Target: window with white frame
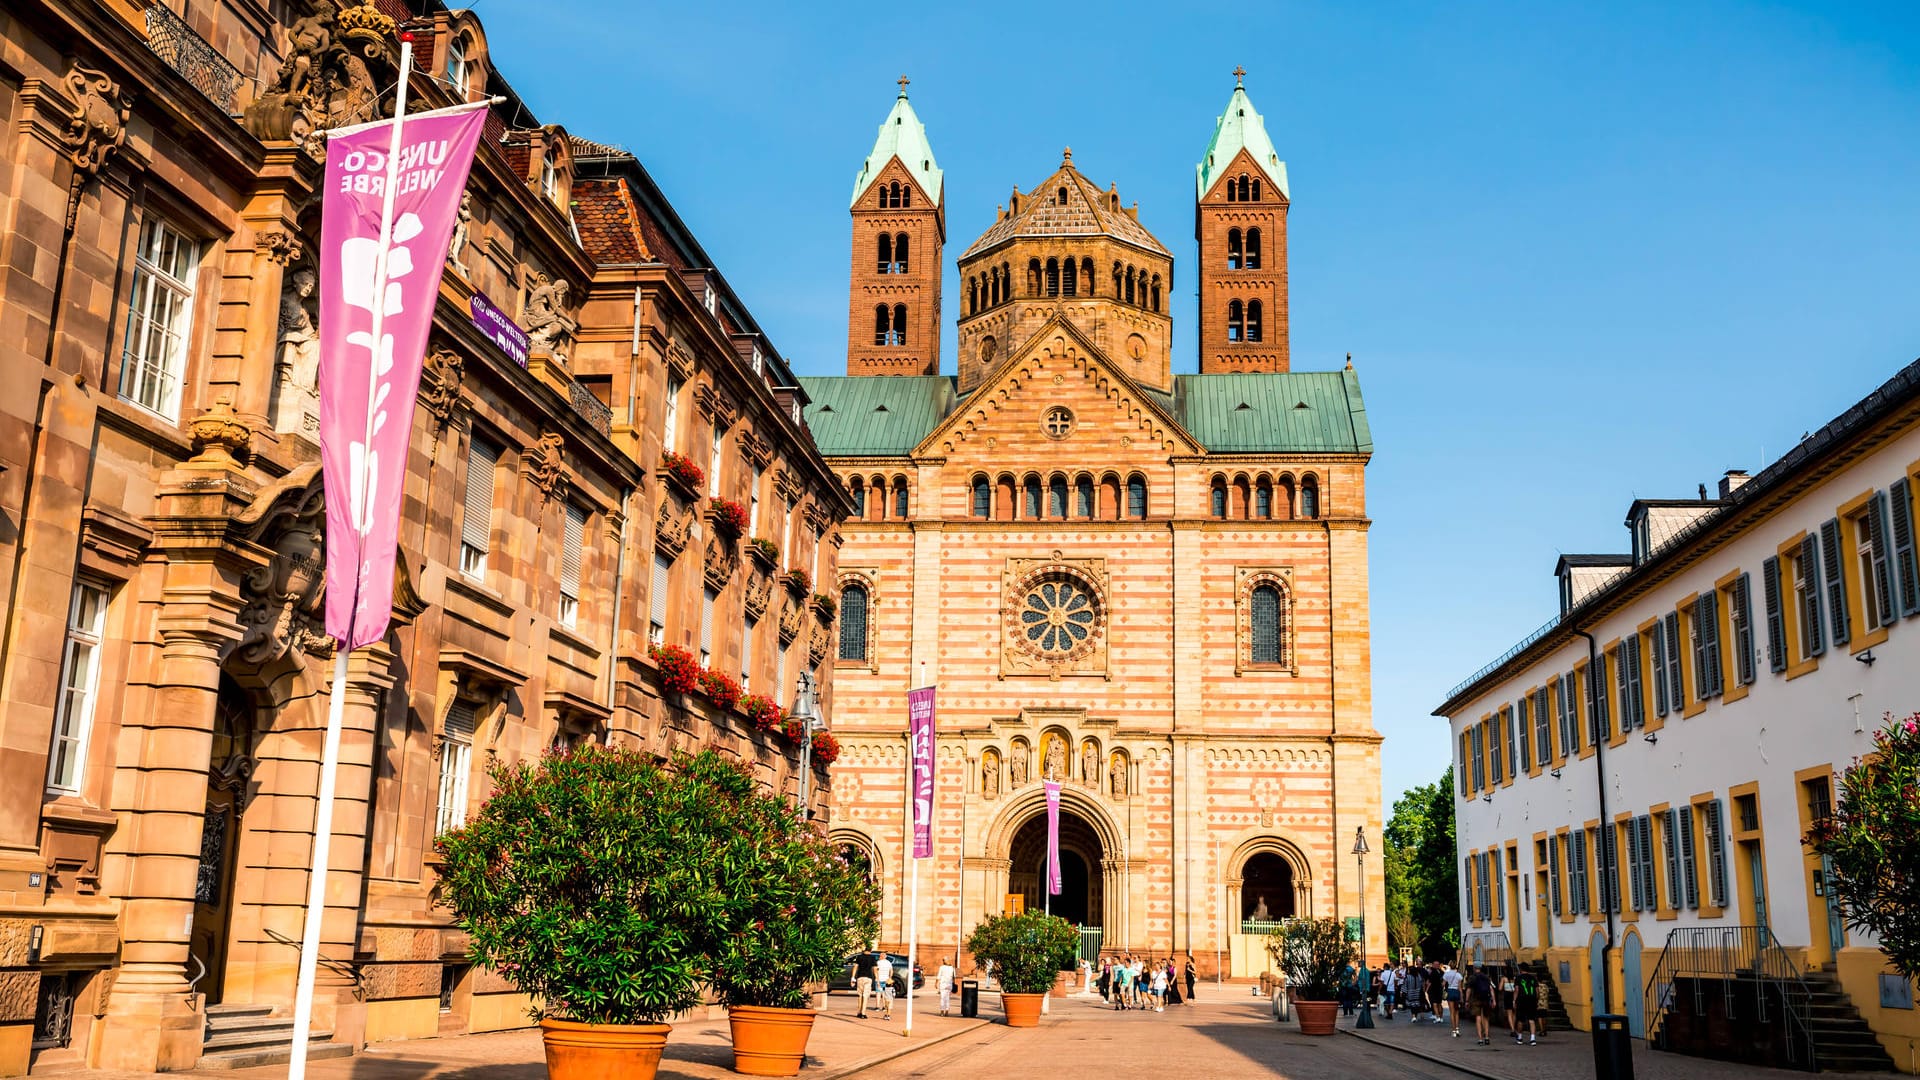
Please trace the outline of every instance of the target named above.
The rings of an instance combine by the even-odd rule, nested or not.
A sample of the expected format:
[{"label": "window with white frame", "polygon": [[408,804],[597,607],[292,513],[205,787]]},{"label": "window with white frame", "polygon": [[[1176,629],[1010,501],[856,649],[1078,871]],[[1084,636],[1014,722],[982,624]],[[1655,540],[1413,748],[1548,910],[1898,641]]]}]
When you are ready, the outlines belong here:
[{"label": "window with white frame", "polygon": [[568,504],[563,528],[559,588],[558,620],[561,624],[570,629],[576,627],[585,528],[587,519],[587,511],[575,504]]},{"label": "window with white frame", "polygon": [[724,429],[716,422],[711,430],[709,451],[708,484],[708,496],[717,497],[720,493],[720,476],[724,442]]},{"label": "window with white frame", "polygon": [[650,608],[649,642],[654,646],[664,645],[666,636],[666,622],[672,560],[664,554],[655,553]]},{"label": "window with white frame", "polygon": [[443,832],[463,826],[466,822],[468,788],[477,711],[473,703],[457,698],[450,706],[441,737],[436,832]]},{"label": "window with white frame", "polygon": [[758,536],[758,521],[760,497],[760,491],[763,484],[764,470],[756,465],[751,472],[748,512],[749,519],[748,526],[748,535],[753,538]]},{"label": "window with white frame", "polygon": [[662,437],[663,449],[669,453],[675,452],[677,445],[677,432],[679,421],[679,401],[684,383],[677,378],[669,376],[666,387],[663,409],[663,426]]},{"label": "window with white frame", "polygon": [[745,620],[741,642],[741,667],[740,684],[743,692],[750,688],[754,639],[757,632],[758,620],[749,615]]},{"label": "window with white frame", "polygon": [[712,588],[706,588],[703,592],[699,646],[699,658],[702,668],[712,667],[714,616],[719,594]]},{"label": "window with white frame", "polygon": [[813,544],[811,564],[811,570],[809,576],[810,580],[817,582],[820,580],[820,570],[821,550],[824,545],[824,530],[817,528],[813,530]]},{"label": "window with white frame", "polygon": [[456,32],[448,35],[446,57],[446,80],[452,87],[456,96],[462,101],[466,101],[470,74],[470,63],[467,40],[464,33]]},{"label": "window with white frame", "polygon": [[476,433],[470,441],[464,481],[462,536],[460,552],[460,570],[464,576],[484,581],[487,567],[495,489],[495,473],[502,455],[501,448]]},{"label": "window with white frame", "polygon": [[561,197],[559,171],[555,163],[551,149],[542,155],[540,175],[540,184],[543,195],[558,207]]},{"label": "window with white frame", "polygon": [[47,790],[65,794],[79,794],[83,781],[97,694],[102,645],[109,595],[105,586],[82,580],[75,585],[71,597],[47,779]]},{"label": "window with white frame", "polygon": [[123,343],[119,395],[171,421],[177,421],[189,343],[195,272],[199,256],[199,246],[157,216],[150,216],[142,223],[138,242],[126,330]]}]

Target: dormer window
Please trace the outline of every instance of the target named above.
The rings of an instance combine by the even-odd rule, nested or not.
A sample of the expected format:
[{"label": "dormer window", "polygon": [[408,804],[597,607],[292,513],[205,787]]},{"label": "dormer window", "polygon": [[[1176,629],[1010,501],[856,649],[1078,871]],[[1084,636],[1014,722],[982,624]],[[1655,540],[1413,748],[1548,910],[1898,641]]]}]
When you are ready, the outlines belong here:
[{"label": "dormer window", "polygon": [[457,31],[449,35],[447,43],[445,76],[456,97],[464,102],[468,93],[472,67],[470,58],[468,41],[465,34]]},{"label": "dormer window", "polygon": [[540,178],[541,190],[544,196],[556,205],[560,204],[561,193],[560,188],[559,171],[555,166],[551,155],[543,157],[541,165]]}]

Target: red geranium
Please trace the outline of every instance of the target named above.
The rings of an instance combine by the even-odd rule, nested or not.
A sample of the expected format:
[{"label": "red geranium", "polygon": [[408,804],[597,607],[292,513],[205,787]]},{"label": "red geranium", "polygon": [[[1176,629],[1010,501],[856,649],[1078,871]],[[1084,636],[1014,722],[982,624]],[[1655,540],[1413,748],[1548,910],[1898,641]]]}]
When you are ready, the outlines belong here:
[{"label": "red geranium", "polygon": [[663,689],[679,693],[692,692],[699,684],[701,669],[691,654],[681,647],[670,645],[661,645],[649,647],[649,655],[660,668]]},{"label": "red geranium", "polygon": [[836,738],[828,731],[818,731],[813,735],[812,750],[813,760],[823,766],[830,766],[836,761],[840,751],[840,746]]},{"label": "red geranium", "polygon": [[723,710],[731,710],[740,702],[741,690],[739,683],[733,678],[725,674],[710,669],[700,673],[698,677],[698,685],[701,692],[715,705]]},{"label": "red geranium", "polygon": [[797,719],[787,718],[783,724],[783,733],[788,740],[796,745],[800,743],[805,736],[805,728],[803,722]]},{"label": "red geranium", "polygon": [[662,460],[662,469],[675,480],[689,488],[698,489],[705,483],[705,471],[687,457],[672,451],[665,451]]},{"label": "red geranium", "polygon": [[709,498],[709,509],[711,517],[716,527],[733,535],[738,535],[747,529],[749,521],[748,510],[736,501],[718,497]]},{"label": "red geranium", "polygon": [[763,695],[755,694],[746,694],[740,700],[740,707],[754,728],[761,731],[770,731],[778,724],[780,709],[773,700]]}]

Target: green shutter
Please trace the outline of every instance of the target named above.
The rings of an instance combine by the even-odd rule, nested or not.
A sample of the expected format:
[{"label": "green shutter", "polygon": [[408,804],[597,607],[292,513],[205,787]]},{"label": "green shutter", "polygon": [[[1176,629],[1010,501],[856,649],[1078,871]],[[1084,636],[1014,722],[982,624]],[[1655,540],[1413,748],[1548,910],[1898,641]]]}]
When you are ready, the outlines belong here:
[{"label": "green shutter", "polygon": [[1788,665],[1786,650],[1782,602],[1779,560],[1777,556],[1770,556],[1763,561],[1763,594],[1765,609],[1770,670],[1777,673],[1785,670]]},{"label": "green shutter", "polygon": [[1657,619],[1653,622],[1651,642],[1653,679],[1655,694],[1655,711],[1657,716],[1665,717],[1669,710],[1666,681],[1664,676],[1665,646],[1665,621]]},{"label": "green shutter", "polygon": [[1801,621],[1806,637],[1808,657],[1821,656],[1826,650],[1825,632],[1821,606],[1820,569],[1820,543],[1816,533],[1809,533],[1803,539],[1796,570],[1804,587],[1804,600]]},{"label": "green shutter", "polygon": [[1916,559],[1912,497],[1909,480],[1903,476],[1889,487],[1889,500],[1892,565],[1897,579],[1896,593],[1899,599],[1899,611],[1902,617],[1920,613],[1920,560]]},{"label": "green shutter", "polygon": [[1741,685],[1750,685],[1756,678],[1753,629],[1751,624],[1750,575],[1743,573],[1733,582],[1730,592],[1730,600],[1733,606],[1731,616],[1735,630],[1732,645],[1734,652],[1737,682]]},{"label": "green shutter", "polygon": [[1848,601],[1844,575],[1844,565],[1840,538],[1841,534],[1838,520],[1830,517],[1820,528],[1821,545],[1823,550],[1822,568],[1825,580],[1828,612],[1832,630],[1830,640],[1835,647],[1850,642],[1850,625]]},{"label": "green shutter", "polygon": [[1681,665],[1679,616],[1677,612],[1668,612],[1664,618],[1667,654],[1665,663],[1668,686],[1669,707],[1672,712],[1678,713],[1684,709],[1684,688]]},{"label": "green shutter", "polygon": [[1875,580],[1863,586],[1875,590],[1880,625],[1887,625],[1895,620],[1891,567],[1888,555],[1888,507],[1885,493],[1875,492],[1869,503],[1867,520],[1871,554],[1870,560]]}]

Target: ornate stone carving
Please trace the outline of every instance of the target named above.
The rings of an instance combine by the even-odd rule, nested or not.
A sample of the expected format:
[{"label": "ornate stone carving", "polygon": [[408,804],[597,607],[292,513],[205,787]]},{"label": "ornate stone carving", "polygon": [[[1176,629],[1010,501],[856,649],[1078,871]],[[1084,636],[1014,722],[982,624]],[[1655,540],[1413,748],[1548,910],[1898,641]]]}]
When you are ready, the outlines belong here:
[{"label": "ornate stone carving", "polygon": [[981,764],[981,791],[984,798],[990,800],[998,797],[1000,781],[1000,764],[998,754],[990,749],[983,754]]},{"label": "ornate stone carving", "polygon": [[776,494],[789,502],[797,502],[803,493],[803,486],[798,475],[788,468],[782,467],[775,471],[774,481]]},{"label": "ornate stone carving", "polygon": [[1114,797],[1125,797],[1128,793],[1128,775],[1127,760],[1124,754],[1116,751],[1111,758],[1109,766],[1109,794]]},{"label": "ornate stone carving", "polygon": [[676,512],[676,501],[663,493],[659,499],[656,517],[656,547],[667,552],[672,557],[676,557],[685,550],[695,515],[691,509],[685,512]]},{"label": "ornate stone carving", "polygon": [[456,271],[464,277],[471,275],[461,256],[468,242],[471,223],[474,214],[472,190],[468,189],[462,192],[456,224],[450,239],[448,256],[448,260]]},{"label": "ornate stone carving", "polygon": [[269,230],[256,234],[254,246],[256,253],[261,255],[282,266],[287,266],[299,262],[304,254],[304,245],[299,237],[282,230]]},{"label": "ornate stone carving", "polygon": [[809,527],[817,531],[824,532],[833,522],[832,516],[825,508],[821,499],[809,500],[804,509],[804,520]]},{"label": "ornate stone carving", "polygon": [[771,444],[757,435],[753,430],[742,430],[738,437],[738,444],[742,454],[752,468],[764,469],[772,459],[773,448]]},{"label": "ornate stone carving", "polygon": [[74,102],[75,111],[63,135],[69,159],[77,171],[91,179],[125,142],[127,123],[131,115],[132,98],[104,72],[84,66],[75,58],[70,58],[68,71],[63,81]]},{"label": "ornate stone carving", "polygon": [[1107,674],[1108,579],[1104,558],[1067,558],[1058,550],[1046,558],[1009,558],[1003,577],[1003,612],[1002,675],[1045,674],[1055,678],[1071,674]]},{"label": "ornate stone carving", "polygon": [[254,506],[236,520],[247,538],[271,551],[269,562],[248,572],[241,581],[242,608],[237,616],[244,632],[231,653],[248,664],[260,665],[275,661],[291,652],[313,658],[331,657],[335,643],[322,630],[324,590],[324,490],[315,465],[308,465],[283,478],[276,487],[262,491]]},{"label": "ornate stone carving", "polygon": [[1081,781],[1088,786],[1097,787],[1099,779],[1099,755],[1097,746],[1093,741],[1089,740],[1083,743],[1081,758]]},{"label": "ornate stone carving", "polygon": [[1046,736],[1044,741],[1043,772],[1044,778],[1057,781],[1064,780],[1067,766],[1066,739],[1062,736],[1054,732]]},{"label": "ornate stone carving", "polygon": [[568,489],[568,482],[563,468],[564,438],[559,431],[549,430],[542,433],[535,443],[529,447],[523,458],[523,472],[541,492],[544,500],[565,499]]},{"label": "ornate stone carving", "polygon": [[299,432],[317,440],[318,422],[317,374],[320,349],[315,315],[307,303],[315,292],[316,277],[312,269],[302,268],[287,275],[283,283],[279,315],[274,416],[274,430],[284,433]]},{"label": "ornate stone carving", "polygon": [[1009,754],[1009,768],[1011,785],[1016,788],[1028,782],[1029,752],[1025,742],[1014,742]]},{"label": "ornate stone carving", "polygon": [[825,660],[830,644],[831,634],[826,626],[820,625],[815,625],[809,637],[808,644],[808,663],[810,667],[817,666]]},{"label": "ornate stone carving", "polygon": [[748,618],[756,620],[763,617],[774,589],[775,583],[772,574],[763,570],[755,573],[749,578],[743,597],[744,609]]},{"label": "ornate stone carving", "polygon": [[724,542],[716,535],[708,538],[704,564],[704,575],[706,584],[715,591],[723,590],[732,579],[739,566],[740,558],[736,545],[730,542]]},{"label": "ornate stone carving", "polygon": [[392,66],[391,47],[395,23],[369,2],[338,9],[332,0],[318,0],[289,27],[286,57],[263,94],[245,109],[245,127],[261,139],[306,141],[309,152],[322,157],[325,150],[309,137],[322,129],[365,122],[386,114],[389,109],[369,61],[377,65],[383,80]]},{"label": "ornate stone carving", "polygon": [[223,395],[206,411],[189,422],[194,452],[193,463],[212,467],[241,468],[250,456],[251,431],[234,410],[230,396]]},{"label": "ornate stone carving", "polygon": [[735,422],[736,414],[734,404],[714,389],[710,383],[704,383],[695,390],[695,402],[701,413],[719,427],[723,429],[731,426]]},{"label": "ornate stone carving", "polygon": [[670,341],[667,350],[667,362],[674,376],[683,383],[692,379],[695,371],[695,365],[693,356],[675,335]]},{"label": "ornate stone carving", "polygon": [[461,354],[442,345],[431,350],[425,359],[422,379],[418,397],[419,402],[434,417],[436,428],[445,428],[457,411],[468,406],[463,394],[464,370],[464,359]]},{"label": "ornate stone carving", "polygon": [[577,328],[578,322],[566,311],[571,285],[565,278],[556,280],[541,272],[527,272],[528,293],[523,317],[531,343],[531,351],[548,354],[564,365],[567,361],[566,343]]},{"label": "ornate stone carving", "polygon": [[797,635],[802,625],[803,611],[800,602],[789,597],[783,605],[778,625],[779,639],[783,645],[791,642]]}]

